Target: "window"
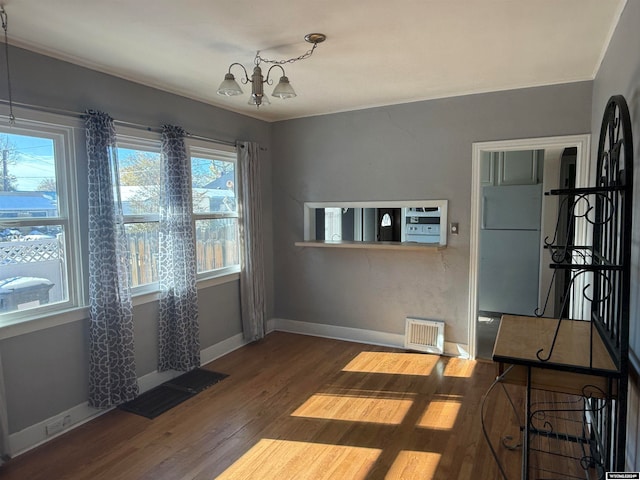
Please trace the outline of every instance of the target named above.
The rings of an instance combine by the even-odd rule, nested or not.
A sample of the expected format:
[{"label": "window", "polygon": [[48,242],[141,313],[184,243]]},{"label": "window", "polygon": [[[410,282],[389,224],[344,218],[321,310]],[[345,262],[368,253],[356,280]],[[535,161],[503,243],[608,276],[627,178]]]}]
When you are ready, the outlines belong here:
[{"label": "window", "polygon": [[197,272],[200,278],[240,271],[240,248],[238,238],[238,219],[236,161],[235,149],[218,146],[214,149],[211,145],[190,140],[189,149],[191,162],[193,218],[195,224],[196,240]]},{"label": "window", "polygon": [[[188,147],[191,165],[193,210],[193,219],[196,235],[197,274],[199,279],[213,277],[239,271],[238,213],[236,191],[236,150],[224,147],[212,148],[212,143],[189,140]],[[120,127],[117,132],[117,155],[120,184],[120,196],[122,204],[130,261],[130,283],[134,294],[157,289],[158,279],[158,246],[161,165],[160,138],[150,133],[147,138],[141,138],[142,132]]]},{"label": "window", "polygon": [[79,254],[77,213],[73,210],[77,204],[73,144],[73,128],[23,120],[18,120],[14,126],[0,126],[0,324],[20,319],[77,306],[81,301],[79,262],[75,256]]},{"label": "window", "polygon": [[161,161],[159,140],[138,138],[118,133],[117,140],[117,156],[120,185],[120,197],[122,205],[130,263],[130,288],[142,290],[138,288],[158,283],[158,244],[160,193]]},{"label": "window", "polygon": [[[25,120],[21,117],[14,125],[0,124],[0,326],[42,317],[85,305],[86,300],[81,265],[80,218],[86,219],[86,204],[78,202],[74,148],[75,144],[74,129],[83,127],[81,121],[50,114],[41,114],[44,121]],[[188,145],[192,174],[193,220],[196,234],[197,270],[199,280],[221,276],[240,271],[236,166],[235,149],[204,142],[190,141]],[[130,262],[130,283],[134,294],[156,291],[158,281],[158,244],[161,164],[160,139],[156,133],[118,127],[116,151],[120,184],[119,193],[123,210]]]}]

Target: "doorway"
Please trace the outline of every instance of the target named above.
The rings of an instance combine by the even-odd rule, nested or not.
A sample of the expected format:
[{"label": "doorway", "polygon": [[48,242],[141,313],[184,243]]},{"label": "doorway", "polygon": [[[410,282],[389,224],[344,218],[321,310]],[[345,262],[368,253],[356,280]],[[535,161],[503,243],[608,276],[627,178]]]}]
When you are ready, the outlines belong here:
[{"label": "doorway", "polygon": [[[575,187],[588,185],[589,171],[590,135],[571,136],[475,143],[473,144],[472,165],[471,229],[470,250],[470,295],[468,321],[468,344],[470,356],[474,358],[490,358],[493,344],[499,323],[499,311],[493,316],[480,316],[479,302],[480,282],[490,281],[480,276],[480,259],[481,229],[483,221],[483,157],[498,152],[544,151],[546,159],[572,148],[575,153],[575,166],[572,174],[575,179]],[[535,273],[538,283],[535,287],[539,307],[543,308],[551,279],[546,270],[538,267],[540,274]],[[545,208],[541,220],[542,228],[554,228],[547,226],[550,222],[554,224],[559,211]],[[577,227],[575,232],[577,242],[586,236],[586,228]],[[556,185],[542,185],[542,189],[557,188],[560,166],[559,162],[551,170],[557,169]],[[539,247],[542,264],[548,263],[543,260],[549,254],[543,250],[543,236]],[[550,314],[544,316],[554,316],[553,307]]]}]

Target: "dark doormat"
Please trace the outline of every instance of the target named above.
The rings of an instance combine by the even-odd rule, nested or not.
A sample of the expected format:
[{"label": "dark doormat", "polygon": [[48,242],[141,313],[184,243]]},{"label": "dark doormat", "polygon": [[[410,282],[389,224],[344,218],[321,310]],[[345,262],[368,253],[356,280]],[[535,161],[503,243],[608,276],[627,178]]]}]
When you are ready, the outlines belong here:
[{"label": "dark doormat", "polygon": [[195,393],[184,390],[177,389],[163,384],[148,391],[140,395],[134,399],[119,406],[120,409],[126,411],[152,419],[181,403],[191,397],[195,395]]},{"label": "dark doormat", "polygon": [[134,399],[117,407],[122,410],[152,419],[167,411],[212,385],[227,377],[228,375],[198,368],[181,375],[158,386],[140,395]]},{"label": "dark doormat", "polygon": [[215,372],[200,368],[192,370],[166,382],[165,385],[169,385],[198,393],[222,380],[229,375],[226,374]]}]

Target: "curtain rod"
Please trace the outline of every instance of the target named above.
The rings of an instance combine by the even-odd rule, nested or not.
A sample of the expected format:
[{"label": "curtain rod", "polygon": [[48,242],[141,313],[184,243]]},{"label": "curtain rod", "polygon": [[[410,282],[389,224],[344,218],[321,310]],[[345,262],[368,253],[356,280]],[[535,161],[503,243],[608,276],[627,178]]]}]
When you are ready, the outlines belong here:
[{"label": "curtain rod", "polygon": [[[75,118],[84,119],[87,113],[51,107],[46,107],[12,101],[11,105],[21,108],[71,117]],[[141,124],[114,119],[114,124],[157,133],[161,133],[162,131],[161,127],[153,127]],[[190,138],[236,147],[236,142],[234,141],[224,140],[192,134],[186,131],[186,135]],[[2,99],[0,99],[1,104],[9,106],[9,101]]]}]

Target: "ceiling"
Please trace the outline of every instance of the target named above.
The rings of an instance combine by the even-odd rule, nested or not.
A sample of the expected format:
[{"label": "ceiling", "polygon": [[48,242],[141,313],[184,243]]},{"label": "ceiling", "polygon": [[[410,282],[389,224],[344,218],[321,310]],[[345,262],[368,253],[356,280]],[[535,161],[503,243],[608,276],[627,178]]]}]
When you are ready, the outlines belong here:
[{"label": "ceiling", "polygon": [[[261,0],[53,0],[1,0],[8,14],[8,43],[268,121],[273,121],[459,95],[588,80],[593,80],[626,0]],[[313,31],[327,34],[327,40],[318,46],[311,58],[285,65],[286,73],[299,96],[286,100],[273,99],[268,107],[247,106],[249,87],[243,86],[244,96],[224,97],[215,93],[230,64],[237,61],[250,70],[257,50],[267,59],[283,59],[300,56],[312,46],[302,38]],[[232,70],[239,80],[241,70]],[[264,90],[270,95],[273,86]]]}]

